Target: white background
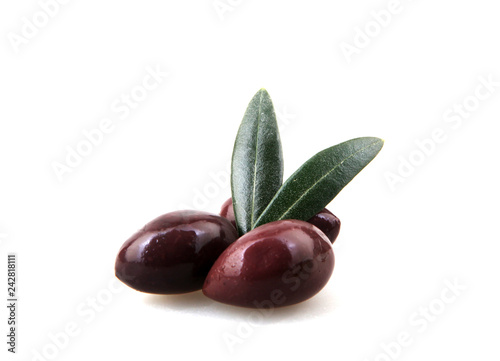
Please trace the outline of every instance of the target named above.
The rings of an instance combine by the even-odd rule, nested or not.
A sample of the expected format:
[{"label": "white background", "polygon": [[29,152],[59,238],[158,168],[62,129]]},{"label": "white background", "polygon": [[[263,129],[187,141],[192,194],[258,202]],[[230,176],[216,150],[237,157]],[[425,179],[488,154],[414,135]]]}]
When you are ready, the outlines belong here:
[{"label": "white background", "polygon": [[[232,9],[218,15],[212,1],[69,1],[44,18],[38,1],[1,2],[0,85],[0,253],[4,270],[7,252],[19,253],[19,354],[9,355],[2,335],[2,360],[34,360],[35,353],[57,360],[120,359],[124,360],[221,359],[389,360],[383,345],[391,344],[394,358],[404,360],[497,360],[500,316],[498,202],[498,122],[500,114],[500,87],[496,85],[483,101],[473,100],[481,78],[500,82],[499,5],[492,0],[401,1],[398,10],[382,27],[373,24],[374,14],[389,9],[389,1],[220,1]],[[252,95],[263,86],[269,91],[280,117],[286,177],[312,155],[329,146],[358,136],[377,136],[386,140],[382,153],[328,206],[342,221],[342,231],[334,247],[337,261],[332,279],[319,295],[300,305],[279,309],[259,322],[247,323],[254,311],[216,304],[199,293],[180,296],[148,296],[114,283],[114,260],[119,247],[133,232],[158,215],[186,207],[217,212],[231,191],[223,181],[239,122]],[[113,130],[59,180],[53,169],[54,162],[64,163],[69,147],[74,149],[104,117],[114,122]],[[151,67],[170,73],[123,119],[110,108],[121,95],[136,91]],[[422,157],[417,144],[441,129],[445,139]],[[348,60],[341,48],[359,39],[367,26],[371,35]],[[38,16],[39,27],[21,43],[14,44],[23,34],[24,18],[31,22]],[[471,111],[448,122],[443,117],[466,100]],[[401,331],[411,335],[412,345],[394,346]],[[465,285],[455,296],[447,288],[447,282]],[[402,177],[392,188],[387,180],[388,172]],[[6,333],[6,309],[2,305],[1,334]],[[418,163],[413,171],[400,167],[407,160]],[[225,340],[230,334],[239,342],[231,348]],[[77,330],[70,336],[61,335],[68,326]],[[431,306],[428,320],[419,313]],[[6,284],[0,287],[3,300]]]}]

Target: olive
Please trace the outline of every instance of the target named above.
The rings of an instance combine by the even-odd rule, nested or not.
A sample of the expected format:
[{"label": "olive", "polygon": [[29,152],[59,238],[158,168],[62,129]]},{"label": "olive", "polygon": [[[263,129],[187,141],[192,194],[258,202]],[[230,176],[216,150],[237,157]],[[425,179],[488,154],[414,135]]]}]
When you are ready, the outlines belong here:
[{"label": "olive", "polygon": [[[324,209],[307,221],[320,229],[329,239],[331,243],[334,243],[340,231],[340,227],[341,223],[338,217],[325,208]],[[236,225],[232,200],[232,198],[230,198],[224,202],[221,208],[220,215],[223,217],[228,219],[233,225],[236,229]]]},{"label": "olive", "polygon": [[341,223],[338,217],[337,217],[331,212],[325,208],[307,221],[320,229],[328,238],[333,245],[339,234]]},{"label": "olive", "polygon": [[306,300],[318,293],[328,281],[333,271],[334,263],[334,255],[330,241],[319,229],[309,223],[297,220],[283,220],[266,224],[251,231],[240,238],[225,250],[217,260],[208,274],[203,287],[203,293],[208,297],[214,300],[231,305],[255,308],[272,308],[295,304]]},{"label": "olive", "polygon": [[215,261],[224,250],[237,239],[237,232],[228,220],[220,216],[204,212],[192,211],[177,211],[160,216],[149,223],[141,230],[132,235],[122,246],[116,259],[115,268],[116,277],[130,287],[142,292],[161,294],[174,294],[190,292],[201,289],[207,274]]},{"label": "olive", "polygon": [[236,228],[236,224],[232,199],[233,198],[230,198],[224,202],[221,208],[220,215],[221,216],[229,220],[234,227]]}]

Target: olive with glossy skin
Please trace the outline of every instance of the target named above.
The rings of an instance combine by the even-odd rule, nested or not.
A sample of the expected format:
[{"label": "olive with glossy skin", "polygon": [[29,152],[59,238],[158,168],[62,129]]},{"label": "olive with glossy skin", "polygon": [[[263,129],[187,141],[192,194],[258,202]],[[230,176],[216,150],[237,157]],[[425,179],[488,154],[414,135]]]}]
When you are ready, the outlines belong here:
[{"label": "olive with glossy skin", "polygon": [[230,198],[224,202],[221,208],[220,215],[221,216],[229,220],[234,227],[237,228],[235,218],[233,205],[232,198]]},{"label": "olive with glossy skin", "polygon": [[[337,217],[327,209],[325,207],[324,209],[307,221],[320,229],[329,239],[332,244],[334,243],[339,234],[340,230],[341,223],[338,217]],[[233,225],[236,229],[236,225],[232,200],[232,198],[230,198],[224,202],[221,208],[220,215],[223,217],[228,219]]]},{"label": "olive with glossy skin", "polygon": [[120,250],[116,259],[115,268],[116,277],[129,286],[141,292],[160,294],[174,294],[190,292],[201,289],[207,274],[219,255],[232,243],[237,239],[237,232],[227,219],[210,213],[194,211],[178,211],[163,215],[150,222],[141,230],[137,232],[124,243]]},{"label": "olive with glossy skin", "polygon": [[341,223],[338,217],[337,217],[331,212],[325,208],[310,219],[309,218],[308,222],[316,226],[328,237],[332,244],[333,244],[339,235]]},{"label": "olive with glossy skin", "polygon": [[214,300],[231,305],[255,308],[271,308],[292,305],[306,300],[318,293],[327,283],[333,271],[334,263],[334,256],[331,244],[327,237],[316,227],[306,222],[295,220],[282,220],[263,225],[247,233],[226,249],[217,260],[207,276],[203,288],[203,293],[208,297]]}]

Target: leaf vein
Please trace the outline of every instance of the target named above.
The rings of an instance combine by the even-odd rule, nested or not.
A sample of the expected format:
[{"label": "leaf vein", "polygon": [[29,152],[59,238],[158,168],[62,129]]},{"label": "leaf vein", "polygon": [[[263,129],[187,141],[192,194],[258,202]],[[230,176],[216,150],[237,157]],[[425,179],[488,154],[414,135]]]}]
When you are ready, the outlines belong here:
[{"label": "leaf vein", "polygon": [[286,216],[296,204],[300,202],[314,187],[321,182],[327,177],[336,169],[342,165],[343,163],[357,154],[374,145],[380,142],[378,140],[362,148],[355,152],[351,154],[340,162],[317,181],[305,192],[280,216],[278,220],[283,220]]},{"label": "leaf vein", "polygon": [[263,95],[261,91],[259,102],[259,104],[257,118],[256,140],[255,145],[255,150],[254,171],[253,182],[252,201],[251,208],[250,223],[250,227],[253,225],[255,213],[255,203],[256,191],[257,167],[258,157],[259,135],[260,123],[261,113],[262,99]]}]

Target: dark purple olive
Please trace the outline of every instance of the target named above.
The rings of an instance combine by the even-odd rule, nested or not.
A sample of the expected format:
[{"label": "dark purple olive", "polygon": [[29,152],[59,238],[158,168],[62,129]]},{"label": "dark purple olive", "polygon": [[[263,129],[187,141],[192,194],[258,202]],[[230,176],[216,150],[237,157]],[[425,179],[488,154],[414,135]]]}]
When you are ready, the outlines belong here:
[{"label": "dark purple olive", "polygon": [[320,229],[329,239],[332,244],[334,243],[339,234],[340,230],[341,223],[338,217],[325,208],[324,209],[307,221]]},{"label": "dark purple olive", "polygon": [[[324,209],[307,221],[320,229],[329,239],[332,245],[337,238],[340,231],[341,222],[335,215],[325,208]],[[230,198],[224,202],[221,208],[220,215],[223,217],[228,219],[233,225],[236,229],[236,225],[232,200],[232,198]]]},{"label": "dark purple olive", "polygon": [[263,225],[247,233],[226,249],[217,260],[207,276],[203,288],[203,293],[208,297],[214,300],[231,305],[255,308],[272,308],[295,304],[308,299],[318,293],[328,281],[333,271],[334,263],[334,256],[331,244],[326,236],[316,227],[306,222],[295,220],[282,220]]},{"label": "dark purple olive", "polygon": [[236,224],[232,199],[233,198],[230,198],[224,202],[221,208],[220,215],[221,216],[229,220],[234,227],[236,228]]},{"label": "dark purple olive", "polygon": [[227,219],[210,213],[193,211],[178,211],[163,215],[150,222],[141,230],[137,232],[123,244],[116,259],[115,268],[116,277],[129,286],[139,291],[158,294],[175,294],[189,292],[201,289],[207,274],[219,255],[232,243],[237,239],[237,232]]}]

